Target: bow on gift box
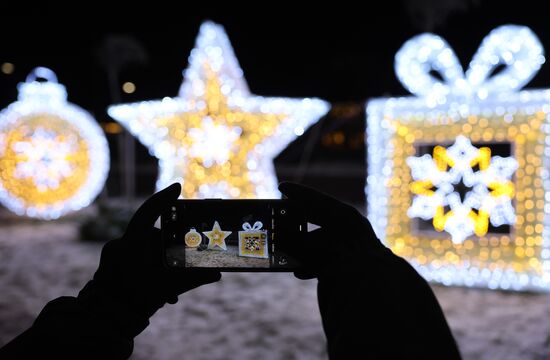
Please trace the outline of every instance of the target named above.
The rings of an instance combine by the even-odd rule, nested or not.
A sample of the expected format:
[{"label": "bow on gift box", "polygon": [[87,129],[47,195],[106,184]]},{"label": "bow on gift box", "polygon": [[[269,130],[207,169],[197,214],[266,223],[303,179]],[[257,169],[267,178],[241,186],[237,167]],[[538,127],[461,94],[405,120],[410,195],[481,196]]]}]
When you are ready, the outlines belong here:
[{"label": "bow on gift box", "polygon": [[[395,59],[395,71],[401,83],[412,93],[420,97],[425,97],[428,101],[428,105],[434,106],[438,103],[445,103],[446,96],[465,97],[476,97],[482,100],[496,93],[513,92],[521,88],[532,79],[545,61],[543,48],[537,36],[527,27],[514,25],[504,25],[493,30],[485,37],[470,64],[465,74],[454,52],[445,40],[438,36],[430,33],[421,34],[412,38],[403,45],[397,53]],[[504,65],[504,69],[493,76],[493,71],[500,65]],[[437,72],[441,75],[442,81],[430,74],[431,70]]]},{"label": "bow on gift box", "polygon": [[245,222],[243,225],[243,229],[246,231],[256,231],[261,230],[262,226],[263,228],[263,223],[259,221],[256,221],[252,227],[250,224],[251,223]]}]

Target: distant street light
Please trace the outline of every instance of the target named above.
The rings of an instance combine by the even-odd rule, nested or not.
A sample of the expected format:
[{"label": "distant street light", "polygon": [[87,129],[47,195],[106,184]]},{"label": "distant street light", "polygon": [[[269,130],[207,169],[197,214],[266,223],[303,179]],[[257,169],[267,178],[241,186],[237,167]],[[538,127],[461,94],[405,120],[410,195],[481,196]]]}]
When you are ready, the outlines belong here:
[{"label": "distant street light", "polygon": [[1,70],[3,74],[9,75],[13,73],[14,69],[14,64],[7,62],[6,62],[1,65]]},{"label": "distant street light", "polygon": [[132,82],[126,82],[122,85],[122,89],[124,93],[131,94],[135,92],[136,88],[135,84]]}]

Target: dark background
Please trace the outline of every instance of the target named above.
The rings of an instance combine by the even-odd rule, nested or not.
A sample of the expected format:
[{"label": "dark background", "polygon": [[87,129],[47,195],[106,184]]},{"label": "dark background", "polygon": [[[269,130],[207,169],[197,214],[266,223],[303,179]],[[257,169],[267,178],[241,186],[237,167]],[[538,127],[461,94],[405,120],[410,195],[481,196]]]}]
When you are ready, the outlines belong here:
[{"label": "dark background", "polygon": [[[285,150],[275,161],[278,177],[310,184],[356,204],[364,202],[363,189],[366,177],[364,135],[365,124],[364,105],[370,97],[407,95],[393,71],[394,55],[401,45],[411,37],[427,30],[446,38],[465,68],[484,37],[496,26],[511,23],[529,26],[539,37],[545,48],[550,49],[550,37],[545,2],[530,0],[515,2],[483,0],[388,0],[320,5],[303,5],[266,2],[235,8],[213,4],[190,9],[188,2],[132,4],[127,6],[86,3],[67,5],[3,4],[0,13],[0,63],[10,62],[16,66],[12,74],[0,74],[0,109],[16,100],[16,87],[36,65],[50,67],[67,88],[70,101],[90,111],[105,128],[111,120],[106,113],[107,106],[118,101],[131,102],[176,95],[201,23],[209,18],[225,27],[252,93],[259,95],[293,97],[318,97],[332,102],[333,108],[326,118]],[[138,45],[133,55],[134,61],[122,61],[119,70],[119,88],[126,81],[133,81],[138,89],[132,94],[110,92],[104,58],[106,40],[121,37]],[[139,143],[137,147],[136,196],[146,196],[153,192],[158,163]],[[112,156],[111,172],[107,184],[109,196],[119,196],[121,189],[117,142],[122,134],[114,131],[108,135]],[[527,87],[550,88],[550,67],[544,64],[539,73]]]}]

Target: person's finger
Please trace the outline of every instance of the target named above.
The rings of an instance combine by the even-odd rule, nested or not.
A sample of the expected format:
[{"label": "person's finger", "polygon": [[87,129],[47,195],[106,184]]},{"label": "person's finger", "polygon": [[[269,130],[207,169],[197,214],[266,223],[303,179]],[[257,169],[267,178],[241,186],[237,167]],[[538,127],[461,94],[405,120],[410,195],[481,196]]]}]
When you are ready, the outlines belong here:
[{"label": "person's finger", "polygon": [[299,279],[302,280],[308,280],[316,278],[318,277],[317,271],[315,271],[308,269],[299,269],[295,271],[294,272],[294,276]]},{"label": "person's finger", "polygon": [[295,258],[300,262],[300,267],[295,270],[294,274],[297,278],[302,280],[315,278],[323,267],[328,267],[331,254],[329,244],[330,234],[325,230],[319,229],[312,232],[308,233],[307,237],[295,243],[292,250],[288,250],[289,254]]},{"label": "person's finger", "polygon": [[181,193],[181,186],[179,183],[175,183],[154,194],[141,205],[132,218],[128,227],[129,231],[137,232],[145,227],[152,227],[164,209],[177,199]]},{"label": "person's finger", "polygon": [[110,277],[114,276],[119,272],[119,268],[116,266],[119,262],[119,254],[123,253],[125,247],[123,241],[120,239],[114,239],[116,240],[111,240],[106,243],[105,244],[102,249],[98,268],[93,277],[94,280],[108,283]]},{"label": "person's finger", "polygon": [[354,211],[352,207],[326,194],[303,185],[289,182],[282,182],[279,186],[279,190],[287,197],[291,200],[299,201],[302,205],[306,213],[307,220],[312,223],[323,226],[327,226],[331,224],[336,224],[342,220],[350,217]]},{"label": "person's finger", "polygon": [[215,270],[201,269],[196,269],[196,270],[181,272],[175,272],[170,274],[171,279],[170,283],[173,284],[172,288],[177,295],[188,291],[201,286],[219,281],[221,278],[221,273]]}]

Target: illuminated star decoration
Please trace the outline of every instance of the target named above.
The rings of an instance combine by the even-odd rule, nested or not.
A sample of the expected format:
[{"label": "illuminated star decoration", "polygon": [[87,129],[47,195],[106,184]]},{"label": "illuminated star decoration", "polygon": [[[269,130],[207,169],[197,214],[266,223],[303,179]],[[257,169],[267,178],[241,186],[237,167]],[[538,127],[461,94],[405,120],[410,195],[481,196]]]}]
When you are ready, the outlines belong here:
[{"label": "illuminated star decoration", "polygon": [[[40,67],[33,70],[25,83],[18,84],[19,94],[18,100],[0,113],[0,184],[0,201],[8,208],[18,214],[45,219],[53,219],[86,206],[99,194],[105,182],[109,167],[109,148],[103,132],[91,115],[77,106],[68,102],[65,87],[57,82],[55,74],[49,69]],[[48,81],[38,82],[36,78],[42,78]]]},{"label": "illuminated star decoration", "polygon": [[159,161],[158,190],[174,182],[182,182],[182,196],[186,198],[218,197],[223,198],[270,198],[279,197],[273,159],[291,142],[328,111],[328,103],[317,99],[268,98],[251,95],[226,34],[221,26],[207,21],[201,27],[195,46],[189,58],[189,68],[183,72],[185,79],[180,89],[178,97],[161,100],[111,106],[108,111],[110,116],[122,124],[144,144]]},{"label": "illuminated star decoration", "polygon": [[209,240],[208,249],[215,249],[217,247],[223,250],[227,250],[227,245],[226,247],[225,239],[233,232],[229,231],[222,231],[219,224],[216,220],[212,230],[204,232],[203,233]]},{"label": "illuminated star decoration", "polygon": [[[410,218],[418,217],[427,220],[432,219],[435,230],[440,231],[444,230],[451,234],[453,243],[461,243],[470,235],[484,236],[487,232],[489,220],[493,226],[497,227],[506,224],[513,225],[516,217],[514,209],[511,203],[514,193],[514,185],[511,179],[518,166],[517,161],[511,157],[491,156],[491,150],[487,147],[475,148],[468,138],[461,135],[456,138],[455,143],[447,149],[441,146],[436,146],[433,151],[433,158],[428,154],[418,157],[408,157],[407,161],[414,181],[410,185],[412,193],[416,195],[407,213]],[[462,202],[459,193],[453,188],[462,180],[465,186],[472,188],[465,196]],[[446,205],[451,209],[447,212],[443,212]],[[480,167],[477,172],[472,171],[475,166]]]}]

